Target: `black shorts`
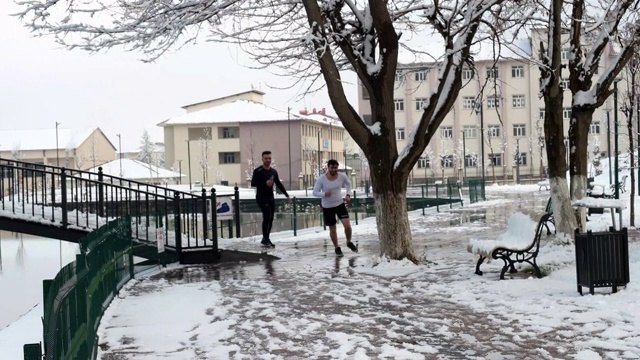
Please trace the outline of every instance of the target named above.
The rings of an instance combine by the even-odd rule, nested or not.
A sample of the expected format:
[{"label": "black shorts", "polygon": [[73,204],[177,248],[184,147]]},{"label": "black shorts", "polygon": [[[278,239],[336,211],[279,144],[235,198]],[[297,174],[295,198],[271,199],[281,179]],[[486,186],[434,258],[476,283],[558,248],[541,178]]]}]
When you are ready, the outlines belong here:
[{"label": "black shorts", "polygon": [[348,219],[349,217],[348,211],[345,204],[343,203],[335,207],[329,208],[323,208],[324,222],[325,226],[333,226],[337,224],[336,216],[340,219]]}]

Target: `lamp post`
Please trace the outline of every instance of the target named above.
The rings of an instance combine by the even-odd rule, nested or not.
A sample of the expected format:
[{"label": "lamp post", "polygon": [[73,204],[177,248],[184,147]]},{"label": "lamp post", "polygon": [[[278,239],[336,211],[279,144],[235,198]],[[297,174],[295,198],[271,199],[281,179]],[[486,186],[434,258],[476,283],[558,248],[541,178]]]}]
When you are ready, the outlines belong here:
[{"label": "lamp post", "polygon": [[640,193],[640,97],[637,97],[636,100],[637,122],[637,142],[636,147],[637,145],[637,150],[638,156],[637,154],[636,160],[638,176],[635,181],[638,183],[638,193]]},{"label": "lamp post", "polygon": [[483,105],[482,101],[478,104],[476,104],[476,110],[475,110],[478,115],[478,112],[480,117],[481,137],[481,160],[482,176],[483,186],[484,188],[485,180],[485,163],[484,142],[484,133],[483,112]]},{"label": "lamp post", "polygon": [[58,167],[60,166],[59,161],[59,154],[58,135],[58,126],[62,123],[58,122],[55,122],[56,143],[56,166]]},{"label": "lamp post", "polygon": [[188,156],[188,172],[189,182],[189,186],[190,192],[192,189],[192,181],[191,170],[190,151],[190,141],[188,140],[184,140],[187,142]]},{"label": "lamp post", "polygon": [[182,169],[181,164],[182,160],[178,160],[179,164],[179,175],[180,173],[179,180],[179,184],[181,184],[182,173]]},{"label": "lamp post", "polygon": [[289,189],[292,189],[292,173],[291,152],[291,137],[290,116],[290,107],[288,107],[287,110],[287,114],[288,134],[288,158],[289,178]]},{"label": "lamp post", "polygon": [[615,79],[614,82],[614,120],[615,126],[614,131],[615,131],[614,135],[615,141],[615,163],[614,161],[615,166],[614,170],[615,192],[615,198],[619,200],[619,192],[618,173],[619,169],[618,150],[619,152],[618,143],[618,124],[619,126],[618,117],[618,86],[617,86],[619,79]]},{"label": "lamp post", "polygon": [[521,160],[519,148],[519,139],[516,139],[516,156],[517,154],[516,160],[517,170],[516,172],[517,176],[516,180],[516,184],[519,184],[520,168],[520,160]]},{"label": "lamp post", "polygon": [[607,123],[607,155],[609,159],[608,158],[609,176],[609,182],[611,185],[612,181],[612,177],[611,158],[611,152],[610,137],[611,133],[610,128],[610,118],[609,114],[610,110],[611,109],[607,108],[604,110],[606,111]]},{"label": "lamp post", "polygon": [[118,151],[119,163],[119,176],[121,177],[123,176],[122,165],[122,160],[121,141],[121,134],[116,134],[119,139],[119,147]]},{"label": "lamp post", "polygon": [[462,129],[463,148],[463,157],[462,161],[463,171],[463,187],[466,181],[466,137],[464,129],[463,131]]},{"label": "lamp post", "polygon": [[317,135],[318,139],[318,176],[320,176],[321,172],[321,138],[320,140],[321,132],[323,130],[319,130]]}]

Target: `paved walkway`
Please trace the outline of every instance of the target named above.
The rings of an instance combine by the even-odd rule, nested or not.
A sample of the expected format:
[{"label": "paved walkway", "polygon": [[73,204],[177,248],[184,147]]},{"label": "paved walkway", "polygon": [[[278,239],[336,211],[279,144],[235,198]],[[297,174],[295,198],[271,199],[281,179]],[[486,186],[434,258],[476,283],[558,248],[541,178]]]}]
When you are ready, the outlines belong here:
[{"label": "paved walkway", "polygon": [[[501,309],[496,308],[491,320],[467,307],[452,303],[442,296],[425,297],[420,290],[427,284],[455,280],[461,269],[473,273],[475,262],[466,251],[466,243],[471,236],[489,237],[503,231],[504,219],[517,209],[544,208],[548,195],[528,193],[490,209],[470,207],[458,208],[429,215],[412,223],[417,255],[433,265],[418,274],[391,278],[357,273],[354,268],[378,252],[376,233],[360,234],[355,237],[360,247],[360,254],[353,254],[346,250],[345,258],[335,258],[329,240],[279,244],[276,253],[282,260],[240,264],[223,264],[198,267],[181,267],[165,271],[141,282],[129,296],[135,296],[182,284],[219,282],[223,296],[224,319],[220,319],[215,310],[203,315],[203,322],[230,321],[231,336],[218,340],[229,349],[227,353],[214,355],[199,347],[199,329],[194,329],[191,343],[184,344],[185,359],[251,359],[262,358],[285,359],[337,359],[349,353],[348,359],[391,358],[407,349],[405,359],[562,359],[568,344],[562,337],[548,336],[532,341],[518,341],[518,334],[527,332],[522,326],[501,315]],[[121,344],[104,344],[101,359],[138,359],[149,350],[136,348],[136,339],[123,339]],[[153,354],[157,358],[171,357],[166,354]],[[358,343],[357,349],[344,348]],[[240,250],[247,245],[238,244]]]}]

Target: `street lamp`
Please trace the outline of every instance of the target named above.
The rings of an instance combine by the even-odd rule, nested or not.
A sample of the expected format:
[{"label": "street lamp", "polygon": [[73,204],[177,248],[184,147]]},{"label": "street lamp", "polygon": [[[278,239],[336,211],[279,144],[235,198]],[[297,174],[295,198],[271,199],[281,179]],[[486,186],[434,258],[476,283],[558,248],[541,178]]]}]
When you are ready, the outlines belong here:
[{"label": "street lamp", "polygon": [[466,181],[466,140],[465,131],[463,130],[462,129],[463,147],[463,159],[462,163],[463,169],[463,187]]},{"label": "street lamp", "polygon": [[619,200],[619,186],[618,179],[619,163],[618,154],[619,150],[618,145],[618,124],[619,126],[618,117],[618,87],[617,85],[620,79],[614,79],[614,117],[615,129],[614,127],[615,135],[614,133],[615,141],[615,166],[614,170],[615,192],[615,198]]},{"label": "street lamp", "polygon": [[609,176],[609,182],[611,185],[612,181],[612,177],[611,158],[611,152],[610,137],[611,133],[610,128],[610,118],[609,114],[611,109],[607,107],[607,108],[603,109],[606,111],[607,125],[607,154],[608,158]]},{"label": "street lamp", "polygon": [[292,173],[291,152],[291,137],[290,116],[290,112],[291,108],[289,106],[287,109],[287,115],[288,135],[288,158],[289,178],[289,189],[292,189]]},{"label": "street lamp", "polygon": [[55,122],[56,141],[56,161],[57,165],[55,166],[59,167],[60,166],[59,161],[59,154],[58,135],[58,126],[62,123],[58,122]]},{"label": "street lamp", "polygon": [[192,181],[191,170],[190,151],[190,141],[188,140],[184,140],[187,142],[188,156],[188,172],[189,182],[189,186],[190,192],[192,189]]},{"label": "street lamp", "polygon": [[484,141],[484,135],[483,112],[483,103],[481,100],[480,103],[476,104],[475,111],[477,115],[478,113],[480,117],[481,137],[481,157],[482,175],[483,187],[484,189],[485,179],[485,164]]},{"label": "street lamp", "polygon": [[318,139],[318,176],[320,176],[321,172],[321,165],[322,167],[321,160],[321,138],[320,140],[321,132],[323,130],[319,130],[317,135]]},{"label": "street lamp", "polygon": [[118,152],[119,156],[119,176],[121,177],[123,176],[122,165],[122,160],[121,141],[121,134],[116,134],[119,139],[119,147]]}]

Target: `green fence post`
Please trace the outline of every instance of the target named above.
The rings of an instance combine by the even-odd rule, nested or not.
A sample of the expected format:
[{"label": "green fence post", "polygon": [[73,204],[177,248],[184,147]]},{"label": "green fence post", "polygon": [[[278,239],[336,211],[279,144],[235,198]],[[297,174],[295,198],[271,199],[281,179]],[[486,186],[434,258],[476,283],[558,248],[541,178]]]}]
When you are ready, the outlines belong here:
[{"label": "green fence post", "polygon": [[425,201],[425,186],[427,185],[423,185],[422,187],[421,185],[422,201],[422,214],[424,217],[425,213],[425,205],[424,207]]},{"label": "green fence post", "polygon": [[295,197],[293,197],[293,235],[296,236],[297,236],[297,214],[296,210],[297,206],[297,198]]},{"label": "green fence post", "polygon": [[176,251],[178,258],[180,264],[182,259],[181,253],[182,254],[181,226],[181,222],[180,213],[181,215],[180,206],[180,194],[177,192],[175,192],[173,202],[174,200],[174,213],[175,241]]},{"label": "green fence post", "polygon": [[439,184],[435,184],[436,196],[437,201],[438,199],[437,204],[437,212],[439,212]]},{"label": "green fence post", "polygon": [[353,199],[355,203],[354,210],[355,221],[355,225],[358,225],[358,215],[357,211],[359,204],[358,205],[358,200],[356,195],[356,191],[354,189],[353,194]]},{"label": "green fence post", "polygon": [[241,236],[241,230],[240,209],[240,203],[239,188],[236,183],[234,190],[234,217],[236,228],[236,238],[240,238]]}]

